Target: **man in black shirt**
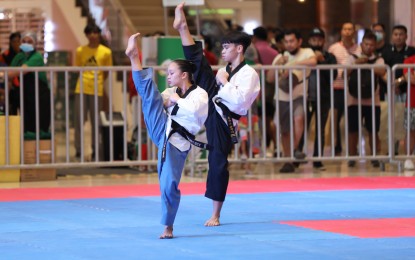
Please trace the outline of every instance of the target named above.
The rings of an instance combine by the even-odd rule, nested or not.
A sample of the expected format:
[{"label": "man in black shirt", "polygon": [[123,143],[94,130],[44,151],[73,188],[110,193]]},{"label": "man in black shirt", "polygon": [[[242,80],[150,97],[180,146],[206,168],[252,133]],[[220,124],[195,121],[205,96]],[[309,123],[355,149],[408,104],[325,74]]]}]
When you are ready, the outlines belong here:
[{"label": "man in black shirt", "polygon": [[[382,56],[386,64],[390,66],[390,68],[397,64],[403,64],[405,59],[415,54],[415,48],[411,46],[406,45],[407,37],[407,28],[403,25],[397,25],[393,27],[391,41],[392,45],[387,48],[385,47],[382,51]],[[392,88],[394,88],[396,94],[395,98],[395,102],[405,102],[406,98],[406,93],[407,85],[404,77],[402,69],[397,69],[393,77]],[[404,133],[399,133],[404,129],[398,130],[402,127],[400,124],[396,124],[397,126],[395,133],[395,137],[397,140],[395,143],[395,154],[398,154],[399,146],[399,137]],[[404,119],[399,120],[397,116],[401,117],[403,113],[395,113],[395,122],[399,122]],[[386,78],[383,79],[386,81]]]},{"label": "man in black shirt", "polygon": [[[330,75],[330,70],[312,70],[310,74],[308,84],[307,107],[307,128],[309,127],[313,114],[315,114],[315,136],[313,157],[317,157],[324,156],[324,150],[325,128],[330,108],[331,101],[330,90],[332,81],[337,78],[337,69],[334,69],[332,79]],[[337,64],[336,57],[332,54],[323,49],[325,42],[325,32],[320,28],[314,28],[310,33],[308,42],[311,49],[313,49],[317,59],[317,64],[322,65],[333,64]],[[313,168],[320,170],[325,170],[325,168],[321,161],[313,161]],[[304,145],[304,136],[302,136],[299,145],[299,150],[302,150]],[[316,80],[319,79],[319,84]]]},{"label": "man in black shirt", "polygon": [[[381,54],[386,64],[392,67],[397,64],[402,64],[406,58],[415,54],[415,48],[411,46],[406,45],[407,37],[407,28],[403,25],[397,25],[393,27],[392,34],[392,45],[384,48]],[[402,70],[397,70],[394,77],[395,81],[395,85],[401,83],[404,79]],[[401,92],[404,92],[401,87]]]},{"label": "man in black shirt", "polygon": [[[382,57],[383,53],[384,50],[385,52],[385,49],[391,49],[392,45],[386,42],[385,32],[385,28],[384,24],[380,23],[376,23],[372,25],[372,30],[376,37],[376,49],[375,54],[379,56],[380,57]],[[387,85],[386,81],[382,80],[379,81],[380,91],[380,97],[381,101],[385,101],[385,95],[387,91]]]}]

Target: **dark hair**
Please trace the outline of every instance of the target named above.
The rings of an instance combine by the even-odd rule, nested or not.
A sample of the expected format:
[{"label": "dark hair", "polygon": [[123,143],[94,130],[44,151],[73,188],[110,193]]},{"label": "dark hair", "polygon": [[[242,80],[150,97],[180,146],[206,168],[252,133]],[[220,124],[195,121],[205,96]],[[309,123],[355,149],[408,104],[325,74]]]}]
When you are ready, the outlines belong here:
[{"label": "dark hair", "polygon": [[281,42],[283,40],[284,36],[284,30],[282,29],[277,28],[275,31],[275,41],[277,42]]},{"label": "dark hair", "polygon": [[195,73],[197,68],[195,64],[193,62],[183,59],[177,59],[172,61],[177,64],[181,72],[185,72],[189,74],[188,75],[189,79],[192,84],[194,83],[193,78],[193,73]]},{"label": "dark hair", "polygon": [[385,25],[382,23],[374,23],[374,25],[373,23],[371,27],[373,30],[374,27],[379,26],[381,27],[384,32],[385,30]]},{"label": "dark hair", "polygon": [[406,33],[404,34],[407,34],[407,27],[403,25],[395,25],[392,30],[392,31],[397,30],[402,30]]},{"label": "dark hair", "polygon": [[365,40],[372,40],[376,42],[376,36],[372,31],[368,30],[367,29],[362,39],[362,41]]},{"label": "dark hair", "polygon": [[213,41],[212,37],[211,37],[207,35],[202,35],[205,45],[205,48],[210,51],[213,49],[213,43],[214,45]]},{"label": "dark hair", "polygon": [[298,40],[302,39],[301,33],[296,29],[288,29],[284,31],[284,36],[294,34],[295,36]]},{"label": "dark hair", "polygon": [[97,25],[93,24],[89,24],[84,28],[84,32],[86,35],[92,33],[101,33],[101,30]]},{"label": "dark hair", "polygon": [[234,44],[240,45],[239,44],[243,46],[243,53],[245,53],[245,52],[250,45],[251,43],[251,36],[243,32],[237,31],[231,31],[224,35],[221,40],[221,44],[225,44],[229,43]]},{"label": "dark hair", "polygon": [[13,39],[17,38],[21,38],[21,33],[19,32],[14,32],[10,34],[9,39],[10,43]]},{"label": "dark hair", "polygon": [[341,27],[342,30],[343,28],[346,24],[351,24],[353,27],[354,31],[356,31],[356,27],[355,24],[350,21],[346,22],[344,22]]},{"label": "dark hair", "polygon": [[263,40],[267,40],[267,30],[263,27],[262,26],[255,28],[253,31],[253,35],[259,39]]}]

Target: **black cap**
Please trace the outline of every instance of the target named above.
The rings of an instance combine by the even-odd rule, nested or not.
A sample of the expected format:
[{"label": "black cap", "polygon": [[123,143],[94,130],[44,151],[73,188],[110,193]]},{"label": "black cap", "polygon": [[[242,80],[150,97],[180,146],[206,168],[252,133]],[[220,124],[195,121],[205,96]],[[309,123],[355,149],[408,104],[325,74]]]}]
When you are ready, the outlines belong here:
[{"label": "black cap", "polygon": [[317,27],[315,28],[313,28],[310,33],[309,36],[309,37],[318,36],[324,38],[325,38],[325,34],[323,30]]}]

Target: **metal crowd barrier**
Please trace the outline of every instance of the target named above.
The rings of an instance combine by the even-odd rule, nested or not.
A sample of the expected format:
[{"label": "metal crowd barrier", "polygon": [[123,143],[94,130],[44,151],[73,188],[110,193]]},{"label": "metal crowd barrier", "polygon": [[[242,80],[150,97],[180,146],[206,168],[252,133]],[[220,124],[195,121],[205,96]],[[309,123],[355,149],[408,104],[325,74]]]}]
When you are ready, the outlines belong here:
[{"label": "metal crowd barrier", "polygon": [[[132,159],[128,149],[128,142],[134,136],[128,135],[130,124],[125,116],[129,113],[128,75],[131,69],[128,65],[124,67],[57,67],[1,68],[0,72],[4,72],[5,106],[5,126],[0,126],[5,128],[5,165],[0,165],[0,169],[96,167],[117,166],[153,166],[157,164],[156,147],[151,143],[141,117],[141,101],[139,97],[132,110],[136,112],[134,118],[137,123],[137,129],[135,137],[137,146]],[[374,78],[373,69],[379,67],[385,67],[387,78],[388,106],[386,111],[381,112],[387,114],[387,133],[379,133],[387,136],[387,152],[383,154],[376,152],[376,143],[373,136],[374,154],[365,154],[360,147],[361,141],[364,134],[362,121],[359,120],[358,142],[360,148],[357,155],[350,155],[347,106],[348,98],[348,88],[344,89],[345,100],[344,105],[345,112],[343,129],[345,149],[341,155],[336,155],[334,148],[335,135],[334,131],[335,125],[334,110],[334,90],[330,87],[330,115],[327,122],[330,129],[328,134],[330,143],[326,145],[327,149],[318,144],[318,156],[313,157],[309,145],[309,130],[304,123],[304,150],[307,154],[306,161],[378,160],[385,162],[395,162],[411,156],[407,148],[406,156],[395,156],[394,145],[394,100],[395,96],[392,86],[392,73],[403,66],[395,67],[391,70],[388,66],[368,65],[355,65],[351,66],[335,65],[320,65],[315,67],[297,66],[254,66],[260,75],[262,90],[255,106],[259,103],[265,104],[266,100],[264,86],[267,72],[275,73],[278,80],[280,70],[288,70],[290,82],[290,133],[294,132],[292,91],[293,71],[298,70],[303,72],[303,85],[307,86],[308,72],[314,69],[317,73],[317,103],[321,103],[319,82],[320,72],[324,70],[330,70],[330,85],[334,82],[333,71],[338,70],[348,71],[357,68],[359,80],[362,69],[370,69]],[[34,72],[38,78],[38,72],[46,72],[50,89],[50,95],[51,103],[50,107],[51,119],[50,131],[51,139],[51,162],[41,164],[39,146],[41,140],[39,134],[39,111],[37,111],[36,120],[37,131],[35,140],[37,148],[35,152],[35,164],[25,164],[25,155],[23,125],[24,114],[20,114],[20,164],[10,164],[10,152],[14,147],[10,146],[9,138],[12,130],[9,126],[9,97],[8,92],[12,86],[6,72],[20,70],[20,82],[24,85],[23,74],[27,72]],[[80,160],[75,158],[71,121],[70,115],[75,79],[86,71],[94,71],[95,75],[99,71],[109,72],[107,82],[108,103],[109,157],[106,161],[102,159],[102,148],[100,137],[102,126],[98,119],[100,114],[98,110],[97,91],[95,91],[94,113],[95,117],[95,129],[91,129],[95,134],[95,154],[93,158],[86,159],[87,152],[82,145]],[[296,161],[293,150],[290,155],[282,155],[282,148],[280,142],[281,127],[277,121],[275,138],[277,141],[270,157],[265,138],[267,130],[265,120],[266,112],[265,105],[262,105],[259,118],[257,109],[251,109],[246,117],[246,131],[249,139],[248,143],[247,160],[251,162],[283,162]],[[114,141],[118,137],[113,135],[116,126],[113,112],[119,112],[123,115],[122,126],[123,147],[122,154],[123,159],[115,159],[114,154]],[[189,166],[193,172],[196,164],[206,164],[208,158],[192,152],[189,158]],[[238,143],[229,158],[230,162],[241,163],[240,143]],[[371,124],[375,126],[374,111],[376,100],[372,98],[372,120]],[[56,120],[57,101],[64,117]],[[274,82],[275,100],[279,100],[278,84]],[[89,139],[81,130],[81,144]],[[320,108],[318,104],[316,121],[320,122]],[[22,105],[24,88],[20,88],[20,102]],[[112,94],[116,89],[120,94],[116,101]],[[303,99],[304,116],[306,114],[307,100]],[[156,72],[165,71],[164,67],[153,67]],[[60,101],[56,100],[58,92],[63,94]],[[121,109],[115,109],[114,106],[121,103]],[[294,141],[292,133],[290,141],[292,148]],[[84,122],[83,113],[80,113],[80,121]],[[343,84],[348,85],[348,80],[345,76]],[[305,86],[303,95],[307,97],[307,90]],[[39,98],[36,94],[35,101],[39,105]],[[372,83],[372,94],[376,91],[375,87]],[[359,105],[358,116],[361,117],[361,109]],[[62,123],[63,127],[57,128],[57,123]],[[79,110],[84,111],[82,101]],[[148,158],[142,159],[145,152]],[[278,106],[276,106],[276,115],[278,115]],[[360,96],[357,104],[361,104]],[[40,86],[36,83],[36,90]],[[84,95],[80,94],[81,101]]]},{"label": "metal crowd barrier", "polygon": [[[410,149],[410,131],[410,127],[405,128],[401,125],[397,126],[396,121],[401,122],[406,120],[410,125],[410,113],[406,113],[406,118],[404,113],[402,114],[403,111],[407,110],[407,107],[414,106],[415,108],[415,101],[412,101],[410,97],[414,95],[415,88],[414,90],[410,85],[415,84],[410,77],[405,77],[407,78],[406,83],[402,84],[403,88],[401,91],[402,93],[395,91],[395,87],[399,87],[394,85],[392,89],[393,89],[390,102],[392,105],[393,112],[392,110],[391,112],[393,116],[391,125],[394,133],[404,133],[404,137],[400,136],[392,136],[391,142],[398,142],[404,140],[403,151],[399,150],[400,151],[395,150],[400,146],[395,146],[391,158],[391,162],[399,162],[399,171],[403,164],[401,162],[406,159],[414,160],[414,151]],[[413,74],[415,71],[415,64],[399,64],[392,67],[391,75],[396,75],[396,73],[403,70],[407,70],[409,74]],[[397,113],[394,112],[398,109]]]}]

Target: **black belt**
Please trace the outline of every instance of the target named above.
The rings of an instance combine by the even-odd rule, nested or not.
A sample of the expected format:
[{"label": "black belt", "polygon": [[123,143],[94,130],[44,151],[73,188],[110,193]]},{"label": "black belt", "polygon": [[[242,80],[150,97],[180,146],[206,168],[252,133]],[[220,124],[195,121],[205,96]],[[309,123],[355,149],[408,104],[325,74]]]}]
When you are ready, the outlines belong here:
[{"label": "black belt", "polygon": [[217,98],[215,101],[216,104],[222,109],[223,113],[223,114],[226,118],[227,123],[232,141],[234,144],[238,143],[238,139],[237,137],[235,128],[233,124],[233,119],[239,120],[241,117],[241,115],[235,113],[231,111],[230,111],[228,107],[222,103],[220,98]]},{"label": "black belt", "polygon": [[214,148],[210,145],[196,140],[194,135],[192,134],[188,131],[182,126],[178,123],[176,121],[172,120],[171,126],[171,130],[168,135],[164,142],[162,153],[162,160],[164,163],[166,153],[166,149],[167,143],[170,137],[175,133],[177,133],[187,140],[193,145],[202,149],[212,150],[210,149]]}]

